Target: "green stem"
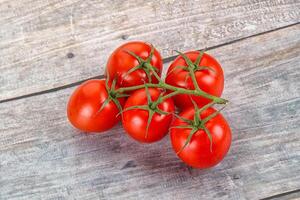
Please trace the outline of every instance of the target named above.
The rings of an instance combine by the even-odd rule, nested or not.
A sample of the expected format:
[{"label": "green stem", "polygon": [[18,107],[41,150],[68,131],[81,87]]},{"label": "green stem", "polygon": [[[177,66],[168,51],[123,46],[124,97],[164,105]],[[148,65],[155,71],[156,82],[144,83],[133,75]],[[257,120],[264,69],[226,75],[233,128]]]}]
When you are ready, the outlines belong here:
[{"label": "green stem", "polygon": [[154,106],[157,106],[165,100],[169,98],[178,94],[180,93],[177,91],[173,91],[175,92],[172,92],[160,98],[156,101],[154,102]]},{"label": "green stem", "polygon": [[180,93],[177,91],[173,91],[175,92],[172,92],[166,95],[161,98],[162,100],[163,101],[169,98],[178,94]]},{"label": "green stem", "polygon": [[169,90],[176,91],[181,94],[187,94],[191,95],[200,96],[204,97],[213,101],[216,103],[220,104],[224,104],[227,103],[227,100],[209,94],[201,90],[193,90],[181,88],[170,85],[166,83],[159,84],[163,87],[160,88],[164,88]]},{"label": "green stem", "polygon": [[152,71],[152,72],[155,77],[159,82],[163,82],[161,78],[160,77],[153,68],[153,66],[149,63],[144,63],[144,64],[147,68],[148,69],[151,71]]},{"label": "green stem", "polygon": [[211,100],[218,104],[223,104],[227,103],[227,100],[209,94],[201,90],[193,90],[181,88],[167,84],[167,83],[162,82],[157,84],[149,83],[144,84],[135,86],[120,88],[115,91],[118,93],[122,93],[126,92],[143,88],[147,87],[151,88],[155,87],[156,88],[163,88],[168,90],[175,91],[179,94],[186,94],[198,96],[201,96]]},{"label": "green stem", "polygon": [[194,88],[197,90],[201,90],[197,82],[195,74],[193,69],[189,68],[189,73],[193,82]]},{"label": "green stem", "polygon": [[135,90],[141,89],[146,87],[150,87],[150,88],[154,87],[161,88],[160,85],[161,84],[148,83],[144,84],[135,86],[125,87],[117,89],[115,92],[120,93],[122,93]]}]

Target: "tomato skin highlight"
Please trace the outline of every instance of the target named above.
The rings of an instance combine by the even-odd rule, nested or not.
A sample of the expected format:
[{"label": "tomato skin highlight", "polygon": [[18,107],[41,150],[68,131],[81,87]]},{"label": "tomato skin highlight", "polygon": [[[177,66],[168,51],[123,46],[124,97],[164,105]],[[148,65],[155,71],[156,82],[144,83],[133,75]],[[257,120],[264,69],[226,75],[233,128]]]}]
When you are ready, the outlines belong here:
[{"label": "tomato skin highlight", "polygon": [[[126,87],[140,85],[145,83],[149,81],[145,72],[143,69],[139,69],[127,75],[126,76],[126,72],[139,64],[136,58],[135,58],[126,51],[130,51],[141,57],[144,60],[148,58],[150,54],[151,50],[151,45],[145,42],[139,41],[133,41],[124,44],[117,48],[110,56],[107,63],[107,72],[109,75],[109,77],[117,78],[117,85],[121,87]],[[159,52],[154,48],[154,53],[150,63],[152,66],[158,69],[158,74],[160,77],[163,65],[161,56]],[[158,83],[158,81],[152,74],[152,83]]]},{"label": "tomato skin highlight", "polygon": [[[208,67],[213,70],[207,70],[207,69],[195,72],[196,79],[200,89],[210,94],[215,96],[220,97],[223,91],[224,85],[224,76],[223,71],[219,63],[211,56],[205,53],[204,53],[202,58],[198,66],[204,66]],[[189,72],[182,69],[173,69],[177,66],[188,66],[184,60],[181,56],[178,56],[171,64],[168,70],[166,79],[166,83],[178,87],[189,89],[194,89],[193,83],[190,77],[186,80],[186,76],[189,76]],[[189,107],[193,106],[190,97],[201,107],[211,102],[212,101],[204,97],[184,94],[180,94],[173,97],[174,102],[176,106],[180,108],[181,110]],[[184,54],[194,63],[196,59],[200,53],[198,51],[191,51]]]},{"label": "tomato skin highlight", "polygon": [[[69,100],[67,107],[67,115],[69,120],[73,126],[82,131],[89,132],[102,132],[107,130],[113,127],[120,119],[120,117],[116,117],[119,111],[115,103],[111,101],[99,112],[100,109],[105,100],[109,97],[105,85],[105,80],[90,80],[83,83],[74,91]],[[119,99],[121,105],[124,105],[125,99]]]},{"label": "tomato skin highlight", "polygon": [[[123,126],[129,136],[138,141],[144,143],[150,143],[158,141],[162,139],[168,133],[169,127],[171,123],[173,118],[172,114],[164,115],[157,113],[154,114],[148,129],[148,134],[146,138],[146,130],[148,118],[149,115],[147,110],[137,109],[132,110],[124,111],[122,120]],[[129,107],[139,105],[147,105],[147,98],[145,89],[140,89],[131,94],[131,95],[127,100],[124,107],[124,110]],[[163,111],[173,113],[175,108],[172,98],[168,98],[158,105],[158,108]],[[154,101],[158,98],[161,91],[156,88],[149,88],[149,92],[153,101]]]},{"label": "tomato skin highlight", "polygon": [[[209,138],[206,133],[202,130],[198,130],[193,136],[190,142],[178,155],[179,158],[188,165],[197,168],[203,169],[212,167],[216,165],[223,160],[227,153],[230,147],[231,143],[231,131],[229,126],[224,117],[220,113],[217,116],[208,121],[205,125],[210,132],[212,136],[212,152],[210,149],[210,142]],[[172,146],[175,152],[179,152],[186,142],[191,129],[181,128],[171,128],[170,135]],[[180,113],[180,116],[187,119],[193,120],[194,114],[195,112],[193,108],[189,108]],[[200,114],[201,119],[203,119],[216,111],[215,109],[209,108]],[[187,125],[187,123],[179,119],[175,119],[170,127],[174,126]]]}]

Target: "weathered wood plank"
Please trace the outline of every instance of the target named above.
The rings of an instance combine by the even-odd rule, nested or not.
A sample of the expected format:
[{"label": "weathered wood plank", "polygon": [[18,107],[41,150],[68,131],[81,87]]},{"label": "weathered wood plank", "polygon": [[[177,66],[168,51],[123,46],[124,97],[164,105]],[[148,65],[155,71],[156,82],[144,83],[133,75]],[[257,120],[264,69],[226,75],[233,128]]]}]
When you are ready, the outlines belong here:
[{"label": "weathered wood plank", "polygon": [[0,130],[2,137],[0,137],[0,199],[165,199],[260,199],[300,188],[300,77],[300,50],[299,25],[285,29],[251,38],[210,51],[220,60],[224,68],[227,82],[224,95],[232,101],[224,113],[233,129],[233,141],[230,153],[221,164],[211,170],[200,170],[190,169],[180,162],[171,149],[168,138],[152,145],[141,145],[129,139],[119,125],[112,130],[100,135],[85,135],[72,128],[67,121],[65,113],[65,106],[68,98],[74,87],[46,94],[0,104]]},{"label": "weathered wood plank", "polygon": [[269,0],[263,1],[245,0],[225,0],[215,1],[211,0],[167,1],[145,1],[141,0],[117,1],[54,0],[50,1],[38,0],[6,1],[1,0],[0,6],[0,100],[12,98],[41,91],[58,87],[102,74],[109,53],[120,44],[128,40],[144,40],[155,44],[162,53],[163,57],[174,55],[173,49],[188,50],[210,47],[269,30],[295,23],[300,22],[300,2],[295,0]]}]

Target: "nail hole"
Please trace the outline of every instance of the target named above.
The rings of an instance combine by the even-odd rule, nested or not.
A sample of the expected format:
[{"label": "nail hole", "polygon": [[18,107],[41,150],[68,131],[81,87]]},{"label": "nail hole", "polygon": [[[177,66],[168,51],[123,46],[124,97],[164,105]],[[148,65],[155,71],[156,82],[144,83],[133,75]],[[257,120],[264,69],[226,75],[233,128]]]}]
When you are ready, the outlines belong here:
[{"label": "nail hole", "polygon": [[129,35],[123,35],[120,37],[124,40],[127,40],[129,37]]},{"label": "nail hole", "polygon": [[234,174],[233,177],[233,179],[240,179],[241,178],[240,175],[236,174]]},{"label": "nail hole", "polygon": [[70,59],[74,57],[75,55],[71,52],[67,54],[67,58],[71,58]]}]

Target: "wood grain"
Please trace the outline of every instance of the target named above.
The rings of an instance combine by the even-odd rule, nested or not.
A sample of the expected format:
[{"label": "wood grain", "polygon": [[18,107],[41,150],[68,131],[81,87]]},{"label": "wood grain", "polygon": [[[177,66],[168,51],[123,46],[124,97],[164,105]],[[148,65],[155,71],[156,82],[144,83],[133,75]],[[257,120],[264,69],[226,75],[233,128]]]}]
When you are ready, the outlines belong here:
[{"label": "wood grain", "polygon": [[221,164],[209,170],[190,169],[179,160],[171,149],[168,137],[160,142],[150,145],[141,145],[128,138],[120,125],[103,134],[83,134],[71,127],[67,121],[65,113],[67,100],[74,88],[69,88],[46,94],[0,104],[0,199],[234,199],[260,199],[295,190],[300,189],[300,80],[300,49],[299,26],[295,26],[241,41],[210,51],[221,61],[226,77],[226,86],[224,96],[232,101],[224,113],[231,125],[233,134],[233,143],[229,154]]},{"label": "wood grain", "polygon": [[107,59],[112,50],[125,41],[134,40],[143,40],[153,43],[161,52],[164,58],[174,55],[173,49],[188,50],[209,47],[233,41],[237,39],[295,23],[300,22],[300,2],[295,0],[268,0],[262,1],[246,0],[225,0],[215,1],[211,0],[165,1],[154,0],[156,1],[131,0],[127,1],[111,0],[98,1],[94,0],[53,0],[49,1],[39,0],[28,0],[16,1],[0,0],[0,101],[63,86],[75,82],[102,74]]}]

